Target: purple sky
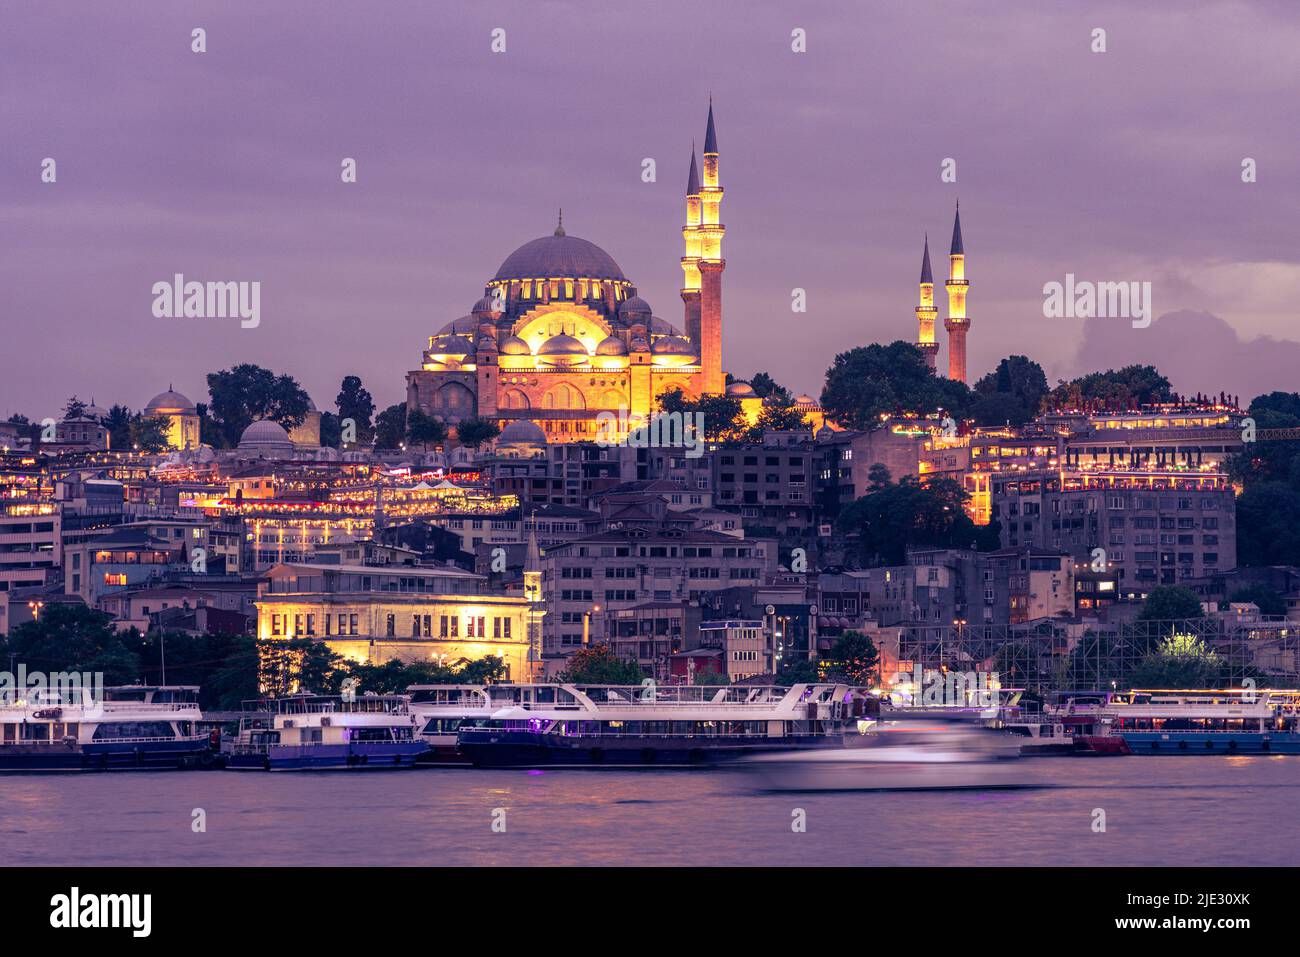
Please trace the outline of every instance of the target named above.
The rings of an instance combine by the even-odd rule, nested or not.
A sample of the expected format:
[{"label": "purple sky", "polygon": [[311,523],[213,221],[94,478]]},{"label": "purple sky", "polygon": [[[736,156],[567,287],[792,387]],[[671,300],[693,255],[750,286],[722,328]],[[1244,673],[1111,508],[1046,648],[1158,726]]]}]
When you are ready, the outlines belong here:
[{"label": "purple sky", "polygon": [[[953,201],[961,195],[970,295],[972,380],[1009,353],[1029,353],[1052,378],[1131,361],[1155,362],[1185,391],[1296,389],[1300,225],[1300,9],[1293,2],[1185,3],[1138,11],[1126,2],[808,4],[657,1],[653,4],[386,2],[382,4],[121,2],[6,3],[0,36],[0,414],[55,415],[69,394],[138,408],[170,382],[197,402],[206,399],[204,373],[248,360],[294,376],[328,409],[344,374],[359,373],[381,407],[399,400],[427,334],[467,311],[510,250],[552,230],[559,205],[569,232],[604,246],[661,316],[679,324],[682,200],[691,140],[702,141],[708,93],[714,94],[725,197],[724,367],[742,378],[764,368],[797,391],[817,392],[835,353],[856,345],[916,336],[913,318],[923,230],[931,232],[936,281],[946,279]],[[1151,280],[1157,322],[1143,330],[1119,320],[1044,319],[1042,285],[1070,272],[1085,280]],[[242,331],[237,321],[153,318],[150,286],[178,271],[195,280],[261,280],[262,326]],[[340,183],[342,157],[358,159],[359,183]],[[1108,53],[1089,52],[1091,28],[1107,29]],[[940,183],[940,160],[957,158],[958,183]],[[807,289],[808,314],[791,315],[792,288]],[[190,53],[190,30],[207,29],[208,53]],[[1258,160],[1258,183],[1240,182],[1242,157]],[[507,29],[507,53],[489,52],[491,28]],[[56,158],[58,183],[40,183],[40,161]],[[790,52],[792,28],[807,30],[808,53]],[[658,182],[641,182],[642,158],[658,161]]]}]

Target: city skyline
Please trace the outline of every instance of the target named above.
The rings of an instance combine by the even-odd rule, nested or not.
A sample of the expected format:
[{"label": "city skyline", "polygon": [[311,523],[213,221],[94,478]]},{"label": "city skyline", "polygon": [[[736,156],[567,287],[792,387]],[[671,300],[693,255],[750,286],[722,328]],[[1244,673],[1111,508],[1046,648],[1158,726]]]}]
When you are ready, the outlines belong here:
[{"label": "city skyline", "polygon": [[[138,408],[168,384],[202,402],[206,373],[247,360],[293,376],[327,409],[344,374],[359,374],[381,407],[401,400],[413,349],[468,307],[510,249],[550,232],[560,206],[570,232],[606,248],[661,317],[679,322],[681,200],[691,139],[698,138],[710,91],[718,104],[727,156],[727,316],[723,368],[742,379],[767,370],[794,391],[817,395],[834,354],[867,342],[915,341],[916,270],[924,232],[945,237],[958,196],[962,200],[971,292],[970,382],[1008,354],[1029,354],[1055,379],[1137,361],[1156,364],[1180,391],[1262,392],[1281,387],[1300,346],[1286,336],[1300,275],[1282,211],[1295,205],[1294,155],[1285,150],[1285,53],[1297,36],[1271,3],[1239,9],[1242,17],[1180,24],[1178,49],[1159,44],[1166,17],[1105,6],[1081,15],[1062,5],[986,18],[960,11],[880,11],[873,22],[840,23],[764,9],[742,23],[709,11],[636,23],[643,42],[629,43],[619,14],[508,4],[446,25],[416,6],[400,6],[385,24],[285,6],[247,18],[180,6],[139,24],[82,14],[28,23],[26,49],[4,51],[11,149],[3,156],[6,337],[15,353],[45,360],[12,366],[0,402],[2,414],[55,415],[69,395]],[[262,323],[254,330],[218,320],[154,319],[149,288],[179,272],[200,279],[262,282]],[[1113,320],[1044,319],[1042,286],[1070,274],[1098,281],[1152,281],[1155,321],[1144,330]],[[1211,81],[1195,71],[1194,52],[1229,61]],[[1009,47],[1019,63],[1014,82],[996,66]],[[339,182],[342,158],[357,159],[358,182]],[[207,53],[190,52],[190,29],[207,30]],[[1093,27],[1107,29],[1107,53],[1089,51]],[[1242,158],[1259,163],[1259,182],[1241,183]],[[43,158],[58,161],[57,183],[40,182]],[[957,159],[957,182],[940,183],[941,161]],[[791,313],[792,289],[806,290],[807,314]],[[808,53],[791,51],[792,29],[806,30]],[[506,52],[489,50],[494,27],[506,29]],[[352,68],[371,59],[382,48],[386,70]],[[655,182],[641,181],[645,157],[656,160]]]}]

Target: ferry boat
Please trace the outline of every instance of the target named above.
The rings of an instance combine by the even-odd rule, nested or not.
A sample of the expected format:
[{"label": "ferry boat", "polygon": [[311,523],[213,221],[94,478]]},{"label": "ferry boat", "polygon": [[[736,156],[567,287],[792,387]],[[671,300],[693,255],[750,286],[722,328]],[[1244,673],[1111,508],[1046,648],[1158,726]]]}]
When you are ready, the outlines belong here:
[{"label": "ferry boat", "polygon": [[236,738],[225,750],[226,766],[233,769],[282,770],[392,768],[411,766],[427,747],[417,734],[416,717],[411,713],[407,695],[365,695],[353,697],[300,695],[257,702],[255,709],[247,707]]},{"label": "ferry boat", "polygon": [[844,735],[865,732],[871,721],[859,720],[866,712],[866,699],[844,684],[796,684],[790,687],[656,685],[634,686],[602,686],[558,684],[520,686],[519,701],[484,718],[466,720],[459,726],[458,747],[476,767],[607,767],[628,768],[701,766],[756,752],[842,746]]},{"label": "ferry boat", "polygon": [[913,790],[1014,788],[1039,786],[1041,782],[1029,762],[1018,761],[1022,751],[1014,738],[960,718],[925,721],[913,716],[905,720],[880,722],[875,734],[857,746],[807,751],[762,754],[743,757],[735,766],[751,777],[758,789],[776,791]]},{"label": "ferry boat", "polygon": [[189,768],[210,767],[219,762],[219,739],[201,731],[197,686],[131,686],[105,687],[98,702],[89,688],[37,689],[0,696],[0,770],[73,770]]},{"label": "ferry boat", "polygon": [[407,687],[411,712],[416,718],[417,734],[427,747],[418,759],[420,764],[470,766],[470,761],[458,748],[458,736],[461,726],[471,720],[488,718],[501,709],[516,706],[526,699],[553,703],[555,684],[539,685],[536,695],[530,695],[530,685],[504,683],[488,685],[412,685]]},{"label": "ferry boat", "polygon": [[1246,689],[1181,691],[1135,689],[1127,692],[1108,692],[1102,711],[1113,734],[1120,736],[1135,754],[1233,754],[1300,753],[1300,716],[1296,709],[1296,692]]}]

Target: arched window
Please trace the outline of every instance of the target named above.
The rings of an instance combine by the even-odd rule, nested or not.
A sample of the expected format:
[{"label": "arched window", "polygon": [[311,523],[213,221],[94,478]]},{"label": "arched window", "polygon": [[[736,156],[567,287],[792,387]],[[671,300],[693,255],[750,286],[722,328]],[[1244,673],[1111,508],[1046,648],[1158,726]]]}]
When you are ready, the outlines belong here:
[{"label": "arched window", "polygon": [[502,394],[499,407],[505,409],[526,409],[530,408],[530,403],[526,395],[520,389],[508,389]]},{"label": "arched window", "polygon": [[476,407],[474,395],[463,385],[453,382],[444,386],[435,394],[432,411],[436,414],[447,414],[456,419],[473,415]]},{"label": "arched window", "polygon": [[545,394],[543,401],[543,407],[549,409],[585,409],[585,403],[582,393],[571,384],[563,382],[556,385]]}]

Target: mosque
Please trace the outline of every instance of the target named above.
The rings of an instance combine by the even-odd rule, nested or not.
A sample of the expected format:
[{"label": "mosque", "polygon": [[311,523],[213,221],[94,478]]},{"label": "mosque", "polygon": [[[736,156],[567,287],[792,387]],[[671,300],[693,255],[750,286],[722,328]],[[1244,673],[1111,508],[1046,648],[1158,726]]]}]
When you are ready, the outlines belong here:
[{"label": "mosque", "polygon": [[429,339],[419,368],[407,373],[407,407],[441,419],[450,426],[473,416],[494,421],[505,434],[541,432],[549,443],[595,440],[599,413],[624,411],[633,422],[658,410],[658,396],[676,388],[691,398],[728,391],[722,365],[722,240],[726,229],[718,219],[724,191],[720,184],[718,140],[710,101],[701,165],[692,147],[685,201],[682,302],[684,307],[681,327],[655,315],[613,257],[598,245],[565,232],[562,215],[553,234],[529,241],[507,256],[468,315],[450,322]]},{"label": "mosque", "polygon": [[[948,312],[943,325],[949,336],[948,379],[965,383],[967,379],[966,339],[970,326],[970,320],[966,313],[966,304],[969,282],[965,277],[965,257],[958,204],[956,211],[949,257],[950,273],[945,285],[948,301]],[[923,259],[919,284],[919,302],[915,310],[918,326],[917,344],[932,372],[936,370],[939,345],[934,335],[938,311],[934,302],[934,283],[931,268],[927,234],[924,242]]]}]

